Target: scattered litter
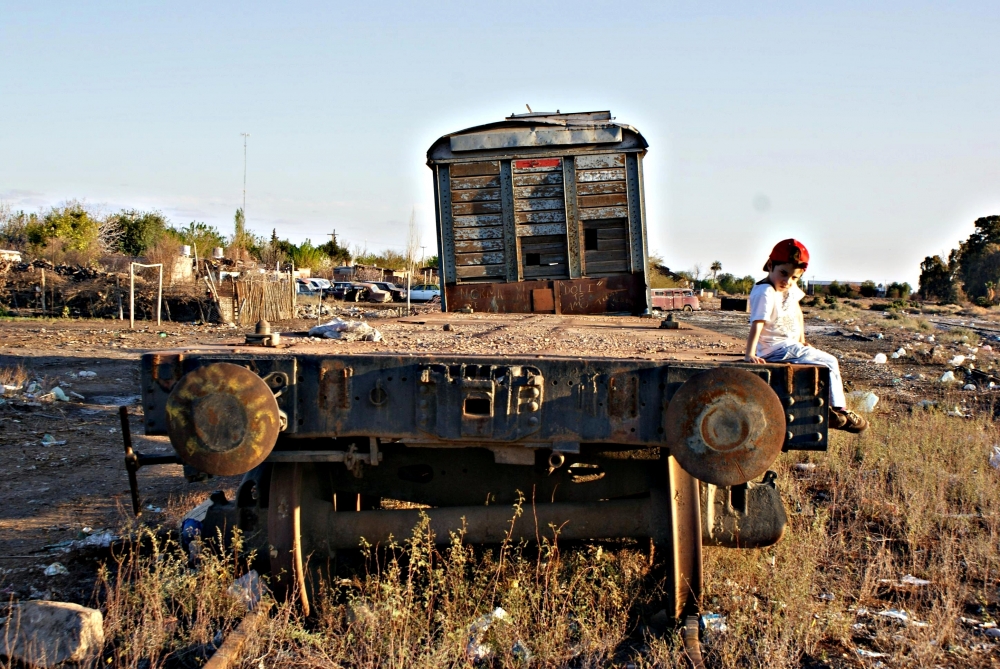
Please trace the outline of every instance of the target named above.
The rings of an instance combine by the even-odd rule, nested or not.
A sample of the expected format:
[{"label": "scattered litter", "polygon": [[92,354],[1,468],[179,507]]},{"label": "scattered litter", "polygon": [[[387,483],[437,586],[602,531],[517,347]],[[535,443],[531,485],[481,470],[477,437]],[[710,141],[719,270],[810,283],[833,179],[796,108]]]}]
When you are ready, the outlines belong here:
[{"label": "scattered litter", "polygon": [[889,657],[889,655],[885,653],[872,651],[862,648],[857,648],[856,652],[860,657],[872,659]]},{"label": "scattered litter", "polygon": [[909,623],[910,619],[909,615],[905,611],[897,609],[887,609],[874,614],[877,616],[897,621],[905,624]]},{"label": "scattered litter", "polygon": [[916,588],[926,586],[931,584],[931,581],[918,578],[910,574],[906,574],[898,580],[890,579],[879,579],[879,583],[891,586],[895,588]]},{"label": "scattered litter", "polygon": [[992,468],[1000,470],[1000,446],[996,445],[993,446],[991,454],[989,458],[989,463]]},{"label": "scattered litter", "polygon": [[47,433],[43,435],[40,443],[44,446],[55,446],[64,445],[68,442],[65,440],[57,440],[50,434]]},{"label": "scattered litter", "polygon": [[69,575],[69,570],[65,566],[58,562],[54,562],[45,568],[44,573],[46,576]]},{"label": "scattered litter", "polygon": [[147,510],[153,513],[163,513],[163,509],[160,507],[153,506],[152,504],[146,504],[148,505],[144,508]]},{"label": "scattered litter", "polygon": [[937,406],[937,402],[929,399],[925,399],[915,403],[914,407],[926,410]]},{"label": "scattered litter", "polygon": [[857,403],[857,410],[863,413],[872,413],[879,402],[879,397],[874,393],[870,391],[859,391],[850,392],[849,396],[855,399]]},{"label": "scattered litter", "polygon": [[41,390],[41,385],[36,381],[31,381],[25,389],[28,394],[35,394]]},{"label": "scattered litter", "polygon": [[930,335],[927,337],[927,341],[930,342],[935,342],[935,337],[934,335]]},{"label": "scattered litter", "polygon": [[700,621],[701,627],[706,633],[716,633],[721,634],[728,631],[728,627],[726,619],[722,614],[707,612],[701,615]]},{"label": "scattered litter", "polygon": [[885,339],[883,333],[879,333],[874,337],[879,340]]},{"label": "scattered litter", "polygon": [[312,336],[349,341],[359,340],[377,342],[382,340],[381,332],[364,322],[352,320],[348,321],[339,318],[335,318],[328,322],[311,328],[308,334]]},{"label": "scattered litter", "polygon": [[991,351],[993,350],[991,345],[987,344],[985,344],[979,348],[983,349],[981,350],[987,351]]},{"label": "scattered litter", "polygon": [[908,354],[904,347],[900,347],[896,352],[899,357],[904,357]]},{"label": "scattered litter", "polygon": [[956,417],[963,418],[967,417],[962,408],[958,406],[955,406],[954,409],[947,412],[947,415],[951,417]]},{"label": "scattered litter", "polygon": [[977,390],[977,386],[974,384],[970,383],[963,386],[963,390],[968,391],[973,391]]},{"label": "scattered litter", "polygon": [[829,601],[831,602],[835,600],[835,595],[832,593],[820,593],[817,598],[822,601]]},{"label": "scattered litter", "polygon": [[503,622],[509,620],[509,615],[502,607],[497,607],[493,612],[485,614],[470,624],[467,629],[468,639],[466,650],[467,657],[473,660],[484,660],[492,656],[494,651],[491,645],[483,642],[484,636],[494,622],[499,621]]},{"label": "scattered litter", "polygon": [[962,355],[956,355],[947,363],[950,365],[956,367],[961,366],[966,360],[966,356]]},{"label": "scattered litter", "polygon": [[956,381],[956,376],[955,378],[954,372],[949,370],[943,374],[939,380],[940,383],[952,383]]},{"label": "scattered litter", "polygon": [[69,398],[65,392],[62,388],[57,386],[51,391],[51,395],[53,396],[55,400],[63,402],[68,402]]},{"label": "scattered litter", "polygon": [[810,472],[815,470],[817,466],[816,463],[797,463],[791,466],[794,471],[806,472]]},{"label": "scattered litter", "polygon": [[93,378],[97,376],[97,372],[85,370],[77,373],[76,376],[80,378]]},{"label": "scattered litter", "polygon": [[264,588],[263,584],[258,574],[254,569],[235,580],[230,586],[227,591],[229,595],[235,598],[247,607],[248,610],[253,611],[258,604],[263,594]]},{"label": "scattered litter", "polygon": [[874,356],[873,361],[877,364],[886,364],[888,359],[884,353],[879,353]]}]

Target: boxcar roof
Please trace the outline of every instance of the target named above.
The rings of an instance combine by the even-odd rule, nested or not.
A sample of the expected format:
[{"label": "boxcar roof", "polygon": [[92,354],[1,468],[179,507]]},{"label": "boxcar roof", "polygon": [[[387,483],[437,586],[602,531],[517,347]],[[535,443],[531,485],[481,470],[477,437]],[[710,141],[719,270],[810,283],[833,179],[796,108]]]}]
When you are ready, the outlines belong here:
[{"label": "boxcar roof", "polygon": [[561,113],[537,112],[510,116],[501,121],[472,127],[442,136],[428,150],[428,165],[445,162],[483,158],[515,157],[556,151],[567,154],[567,147],[572,147],[571,153],[582,152],[632,151],[644,152],[648,144],[636,128],[614,121],[609,111]]}]

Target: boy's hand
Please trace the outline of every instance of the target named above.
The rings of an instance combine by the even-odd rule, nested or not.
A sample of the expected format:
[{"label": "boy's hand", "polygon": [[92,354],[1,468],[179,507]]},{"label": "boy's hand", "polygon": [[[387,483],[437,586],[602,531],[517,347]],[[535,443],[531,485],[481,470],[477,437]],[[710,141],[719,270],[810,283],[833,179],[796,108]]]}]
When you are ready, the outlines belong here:
[{"label": "boy's hand", "polygon": [[744,360],[747,362],[758,364],[766,364],[766,360],[762,358],[752,354],[746,354]]}]

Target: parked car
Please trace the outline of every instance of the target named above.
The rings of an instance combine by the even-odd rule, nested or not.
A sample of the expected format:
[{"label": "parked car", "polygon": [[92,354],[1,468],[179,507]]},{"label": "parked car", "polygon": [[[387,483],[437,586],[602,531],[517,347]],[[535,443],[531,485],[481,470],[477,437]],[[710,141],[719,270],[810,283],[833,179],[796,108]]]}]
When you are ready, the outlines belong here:
[{"label": "parked car", "polygon": [[651,309],[660,311],[679,310],[689,311],[700,310],[700,303],[699,298],[695,295],[691,289],[678,289],[669,288],[665,289],[651,289],[652,302]]},{"label": "parked car", "polygon": [[363,289],[364,293],[359,293],[358,300],[365,300],[370,302],[383,303],[390,302],[394,299],[391,292],[382,288],[379,283],[369,282],[355,284]]},{"label": "parked car", "polygon": [[370,282],[381,290],[387,292],[391,295],[391,300],[397,302],[405,300],[405,290],[389,282]]},{"label": "parked car", "polygon": [[441,296],[440,286],[432,284],[422,284],[420,285],[412,286],[409,292],[409,299],[414,302],[425,302]]},{"label": "parked car", "polygon": [[307,279],[296,279],[296,291],[298,295],[303,296],[314,297],[320,295],[321,289],[317,286]]},{"label": "parked car", "polygon": [[348,294],[356,292],[353,282],[333,282],[330,292],[330,295],[337,299],[341,299],[343,300],[348,299]]}]

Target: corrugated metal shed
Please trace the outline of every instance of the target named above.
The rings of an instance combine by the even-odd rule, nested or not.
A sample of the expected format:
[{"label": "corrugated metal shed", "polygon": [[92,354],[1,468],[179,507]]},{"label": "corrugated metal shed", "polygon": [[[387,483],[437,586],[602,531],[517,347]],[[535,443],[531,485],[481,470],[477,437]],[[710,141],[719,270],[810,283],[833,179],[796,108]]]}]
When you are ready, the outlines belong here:
[{"label": "corrugated metal shed", "polygon": [[469,306],[478,311],[582,314],[644,311],[648,304],[648,272],[641,162],[648,146],[636,128],[616,122],[608,111],[577,113],[536,113],[513,115],[499,122],[474,127],[440,137],[428,150],[428,165],[434,173],[439,255],[444,288],[443,310],[454,311]]}]

